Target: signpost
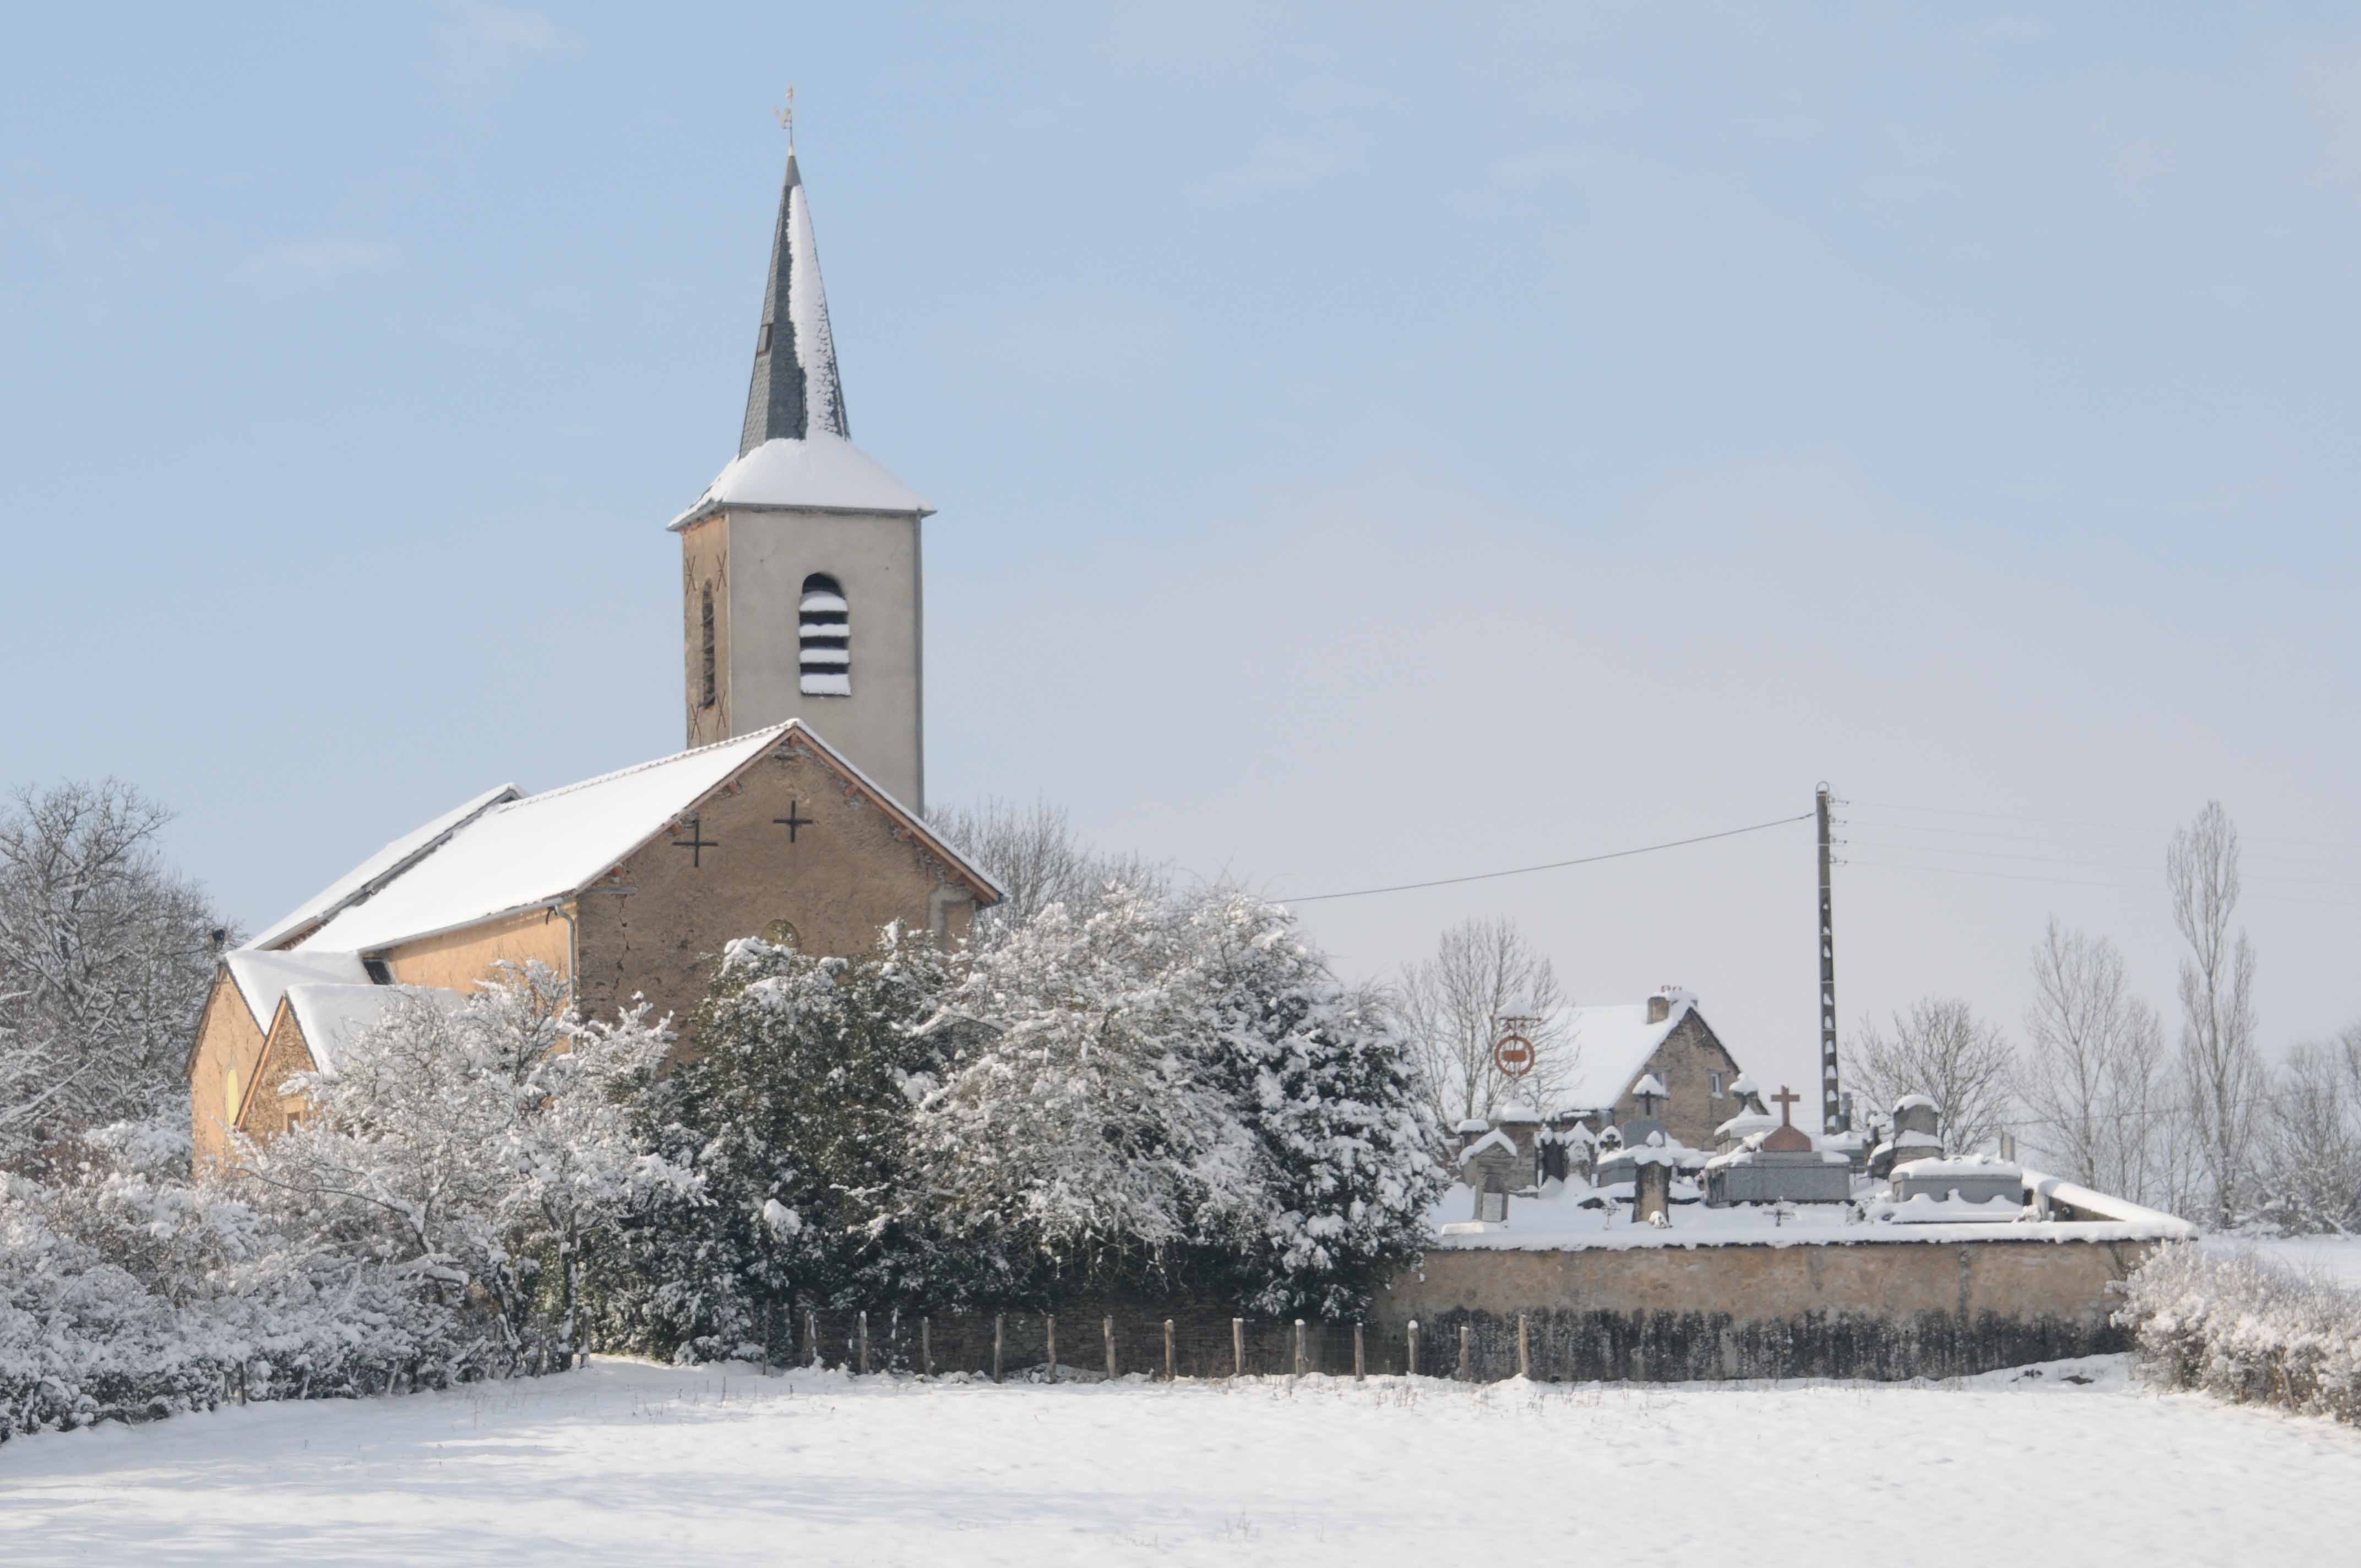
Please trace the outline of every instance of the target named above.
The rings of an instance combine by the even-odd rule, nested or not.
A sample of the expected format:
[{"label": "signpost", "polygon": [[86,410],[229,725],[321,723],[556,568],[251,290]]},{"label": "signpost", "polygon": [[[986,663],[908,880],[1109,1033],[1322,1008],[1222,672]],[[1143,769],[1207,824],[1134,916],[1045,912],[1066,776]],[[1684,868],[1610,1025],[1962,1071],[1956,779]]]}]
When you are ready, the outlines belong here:
[{"label": "signpost", "polygon": [[1521,1079],[1532,1071],[1535,1064],[1536,1053],[1532,1041],[1521,1031],[1539,1024],[1539,1018],[1509,1016],[1499,1019],[1499,1025],[1502,1031],[1492,1048],[1495,1067],[1505,1076],[1512,1080]]}]

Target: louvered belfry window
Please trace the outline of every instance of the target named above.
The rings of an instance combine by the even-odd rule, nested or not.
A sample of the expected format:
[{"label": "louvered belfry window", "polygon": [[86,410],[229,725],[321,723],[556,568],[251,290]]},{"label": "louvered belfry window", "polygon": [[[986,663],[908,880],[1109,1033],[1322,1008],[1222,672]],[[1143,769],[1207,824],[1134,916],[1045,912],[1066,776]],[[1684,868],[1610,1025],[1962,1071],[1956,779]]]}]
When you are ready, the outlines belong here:
[{"label": "louvered belfry window", "polygon": [[838,580],[829,575],[815,573],[805,578],[799,607],[800,690],[805,695],[847,696],[851,695],[849,606]]}]

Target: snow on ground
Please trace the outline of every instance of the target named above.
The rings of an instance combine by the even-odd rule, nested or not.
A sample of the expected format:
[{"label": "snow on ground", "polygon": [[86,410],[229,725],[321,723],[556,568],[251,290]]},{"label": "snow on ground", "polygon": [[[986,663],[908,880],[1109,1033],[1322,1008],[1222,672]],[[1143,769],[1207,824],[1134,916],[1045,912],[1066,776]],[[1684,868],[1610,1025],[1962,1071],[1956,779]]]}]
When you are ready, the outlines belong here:
[{"label": "snow on ground", "polygon": [[1331,1563],[1378,1568],[1476,1561],[1551,1561],[1599,1549],[1648,1562],[1675,1552],[1817,1568],[1851,1555],[1971,1555],[1989,1563],[2335,1562],[2361,1537],[2361,1432],[2137,1387],[2116,1358],[2101,1358],[1938,1386],[1458,1386],[1427,1378],[996,1387],[805,1373],[779,1378],[608,1360],[569,1376],[396,1399],[270,1405],[0,1445],[0,1561],[16,1563],[421,1562],[969,1564]]}]

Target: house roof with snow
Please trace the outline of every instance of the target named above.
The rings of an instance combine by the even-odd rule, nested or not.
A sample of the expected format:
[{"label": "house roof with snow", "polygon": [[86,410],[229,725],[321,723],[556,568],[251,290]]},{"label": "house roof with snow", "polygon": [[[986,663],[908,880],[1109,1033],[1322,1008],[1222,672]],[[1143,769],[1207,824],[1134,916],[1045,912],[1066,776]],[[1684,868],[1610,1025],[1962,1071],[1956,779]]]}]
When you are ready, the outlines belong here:
[{"label": "house roof with snow", "polygon": [[319,1071],[334,1072],[345,1049],[366,1030],[375,1025],[401,999],[420,998],[446,1013],[456,1013],[467,1001],[460,992],[445,989],[403,985],[310,983],[289,986],[284,1001]]},{"label": "house roof with snow", "polygon": [[[700,800],[795,734],[796,745],[821,759],[892,816],[990,905],[1004,896],[997,885],[797,718],[779,725],[531,796],[502,799],[472,816],[302,939],[291,955],[362,954],[566,901],[694,809]],[[319,981],[361,977],[338,973],[289,977]]]},{"label": "house roof with snow", "polygon": [[[1649,1003],[1574,1007],[1556,1014],[1576,1053],[1576,1070],[1560,1101],[1568,1111],[1609,1110],[1642,1079],[1657,1049],[1697,1007],[1697,998],[1687,992],[1672,992],[1665,1018],[1651,1023]],[[1653,1092],[1664,1093],[1661,1083]]]},{"label": "house roof with snow", "polygon": [[223,962],[258,1030],[268,1034],[282,999],[291,988],[304,983],[368,983],[360,958],[356,952],[329,950],[267,951],[247,948],[225,953]]},{"label": "house roof with snow", "polygon": [[716,510],[766,509],[928,515],[931,507],[852,444],[817,252],[815,231],[796,159],[790,149],[783,184],[738,455],[689,509],[672,522],[675,531]]}]

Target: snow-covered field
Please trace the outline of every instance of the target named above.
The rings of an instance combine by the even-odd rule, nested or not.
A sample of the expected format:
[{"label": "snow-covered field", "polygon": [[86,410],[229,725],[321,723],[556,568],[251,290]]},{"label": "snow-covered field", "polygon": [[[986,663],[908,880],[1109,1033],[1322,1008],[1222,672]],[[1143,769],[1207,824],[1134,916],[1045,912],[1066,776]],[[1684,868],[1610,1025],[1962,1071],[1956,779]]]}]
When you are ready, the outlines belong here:
[{"label": "snow-covered field", "polygon": [[1942,1386],[1611,1387],[1257,1380],[1235,1385],[960,1386],[807,1373],[777,1378],[606,1360],[568,1376],[389,1400],[273,1405],[12,1442],[0,1449],[0,1560],[10,1563],[1334,1563],[1369,1568],[1592,1555],[1655,1562],[1664,1551],[1815,1568],[1855,1555],[2033,1563],[2335,1563],[2361,1538],[2361,1431],[2139,1389],[2109,1357]]}]

